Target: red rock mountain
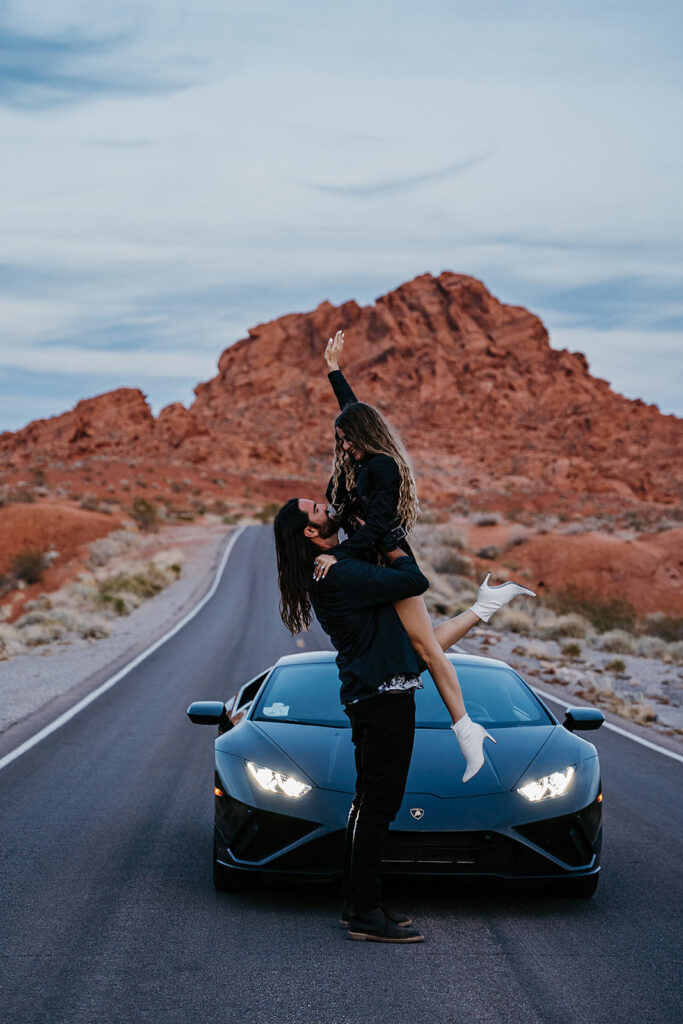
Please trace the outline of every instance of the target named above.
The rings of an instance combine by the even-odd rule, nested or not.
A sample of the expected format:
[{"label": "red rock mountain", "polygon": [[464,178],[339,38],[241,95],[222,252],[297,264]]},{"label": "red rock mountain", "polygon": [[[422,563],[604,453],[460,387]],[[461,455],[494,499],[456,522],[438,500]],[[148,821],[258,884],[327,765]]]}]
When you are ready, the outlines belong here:
[{"label": "red rock mountain", "polygon": [[267,498],[283,498],[304,483],[319,490],[329,470],[335,403],[326,376],[322,354],[327,340],[340,326],[347,337],[342,365],[359,397],[380,407],[400,429],[415,464],[422,498],[447,507],[465,495],[476,506],[570,507],[590,498],[594,505],[650,504],[671,505],[680,500],[679,464],[683,421],[639,400],[631,401],[613,392],[606,381],[591,377],[583,354],[554,350],[541,319],[521,307],[502,304],[476,278],[444,271],[438,278],[423,274],[364,308],[349,300],[338,308],[325,301],[313,312],[287,315],[257,327],[221,354],[216,377],[195,387],[196,399],[189,410],[178,403],[165,407],[155,419],[140,390],[122,389],[79,402],[73,410],[0,435],[0,468],[6,477],[36,465],[88,466],[92,460],[113,466],[132,458],[139,468],[190,465],[206,479],[218,476],[231,489]]}]

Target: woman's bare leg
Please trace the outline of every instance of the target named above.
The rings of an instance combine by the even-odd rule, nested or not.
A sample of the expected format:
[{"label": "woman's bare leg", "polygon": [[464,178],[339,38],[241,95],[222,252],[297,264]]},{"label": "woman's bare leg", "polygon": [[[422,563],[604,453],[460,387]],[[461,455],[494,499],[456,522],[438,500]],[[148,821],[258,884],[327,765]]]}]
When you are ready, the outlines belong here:
[{"label": "woman's bare leg", "polygon": [[[413,597],[396,602],[394,606],[416,652],[426,664],[442,699],[450,714],[453,722],[460,720],[466,713],[461,691],[454,665],[445,657],[444,650],[462,636],[474,624],[479,621],[476,615],[469,611],[442,625],[451,629],[436,627],[441,630],[438,638],[429,617],[423,597]],[[465,621],[455,627],[450,624],[470,616],[472,620],[464,629]]]},{"label": "woman's bare leg", "polygon": [[433,628],[434,635],[443,651],[447,650],[461,639],[473,626],[482,623],[479,618],[470,608],[460,614],[434,627]]}]

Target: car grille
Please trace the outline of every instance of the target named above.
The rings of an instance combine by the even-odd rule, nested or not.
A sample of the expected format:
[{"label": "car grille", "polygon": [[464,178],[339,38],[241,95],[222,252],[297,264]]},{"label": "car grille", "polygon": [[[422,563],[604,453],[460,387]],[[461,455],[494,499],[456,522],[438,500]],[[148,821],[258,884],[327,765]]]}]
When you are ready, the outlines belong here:
[{"label": "car grille", "polygon": [[507,836],[491,831],[451,832],[407,832],[389,831],[385,846],[383,865],[385,871],[396,872],[406,871],[459,873],[497,873],[501,871],[508,875],[525,874],[548,870],[545,858]]},{"label": "car grille", "polygon": [[318,825],[313,822],[309,822],[272,812],[252,808],[228,796],[216,797],[217,811],[216,825],[218,834],[219,846],[226,848],[238,859],[244,861],[258,862],[297,841],[316,829]]}]

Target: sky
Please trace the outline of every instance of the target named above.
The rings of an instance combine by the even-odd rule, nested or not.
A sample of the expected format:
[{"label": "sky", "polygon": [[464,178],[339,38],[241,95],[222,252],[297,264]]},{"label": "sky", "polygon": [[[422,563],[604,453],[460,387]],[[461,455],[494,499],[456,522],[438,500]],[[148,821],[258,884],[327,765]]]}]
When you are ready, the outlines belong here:
[{"label": "sky", "polygon": [[586,353],[592,374],[608,379],[619,393],[659,405],[661,412],[683,414],[682,6],[671,2],[516,0],[347,0],[342,4],[319,0],[86,0],[0,0],[0,432],[65,411],[80,399],[123,386],[143,389],[155,413],[173,400],[191,404],[194,385],[213,376],[221,352],[259,322],[352,298],[365,305],[420,273],[448,270],[477,276],[502,302],[525,306],[543,319],[553,346]]}]

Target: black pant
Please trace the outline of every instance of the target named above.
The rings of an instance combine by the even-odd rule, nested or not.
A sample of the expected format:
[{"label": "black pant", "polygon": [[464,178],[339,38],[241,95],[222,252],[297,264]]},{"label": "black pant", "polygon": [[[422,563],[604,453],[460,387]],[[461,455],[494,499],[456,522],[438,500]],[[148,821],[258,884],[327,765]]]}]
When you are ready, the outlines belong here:
[{"label": "black pant", "polygon": [[351,722],[357,772],[355,797],[351,806],[345,837],[344,866],[344,896],[356,914],[376,908],[380,901],[380,873],[388,827],[398,812],[403,798],[413,746],[415,727],[415,695],[409,691],[404,693],[388,693],[362,700],[345,708]]}]

